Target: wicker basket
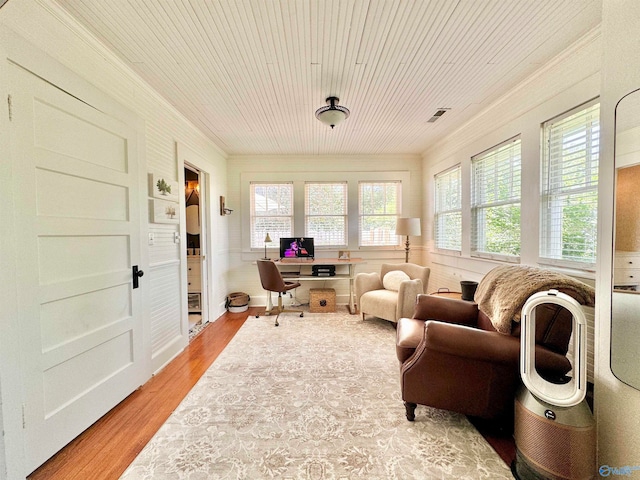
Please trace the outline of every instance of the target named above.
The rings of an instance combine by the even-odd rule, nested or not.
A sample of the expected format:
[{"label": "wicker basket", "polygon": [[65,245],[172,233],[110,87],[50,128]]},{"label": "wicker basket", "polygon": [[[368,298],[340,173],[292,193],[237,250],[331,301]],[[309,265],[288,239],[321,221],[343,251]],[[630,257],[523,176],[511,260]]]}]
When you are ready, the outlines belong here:
[{"label": "wicker basket", "polygon": [[243,292],[234,292],[227,295],[226,306],[229,312],[235,313],[239,313],[248,310],[248,306],[250,299],[249,295]]},{"label": "wicker basket", "polygon": [[335,290],[330,288],[312,288],[310,291],[310,296],[309,307],[311,313],[334,313],[336,310],[336,297]]}]

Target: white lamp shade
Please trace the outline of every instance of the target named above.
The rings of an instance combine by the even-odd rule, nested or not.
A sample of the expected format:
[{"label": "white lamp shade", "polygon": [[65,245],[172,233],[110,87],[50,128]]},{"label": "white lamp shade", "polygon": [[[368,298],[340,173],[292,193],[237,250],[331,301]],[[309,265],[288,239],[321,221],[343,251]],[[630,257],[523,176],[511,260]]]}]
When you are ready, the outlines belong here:
[{"label": "white lamp shade", "polygon": [[409,236],[421,236],[421,229],[420,218],[398,218],[396,226],[396,235]]},{"label": "white lamp shade", "polygon": [[200,234],[199,205],[190,205],[186,207],[186,229],[187,233],[192,235],[196,235]]},{"label": "white lamp shade", "polygon": [[345,113],[340,110],[334,109],[328,109],[316,115],[319,121],[327,125],[333,127],[337,125],[345,119],[346,119]]},{"label": "white lamp shade", "polygon": [[327,106],[319,108],[315,113],[316,118],[333,129],[338,124],[350,116],[350,111],[345,107],[338,105],[339,98],[333,96],[326,98]]}]

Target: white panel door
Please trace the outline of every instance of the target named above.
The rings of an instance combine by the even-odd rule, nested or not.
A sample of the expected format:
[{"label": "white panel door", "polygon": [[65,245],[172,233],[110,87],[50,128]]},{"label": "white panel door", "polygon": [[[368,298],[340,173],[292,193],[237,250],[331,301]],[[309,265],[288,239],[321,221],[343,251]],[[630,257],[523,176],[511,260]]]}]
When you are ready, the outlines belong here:
[{"label": "white panel door", "polygon": [[[104,113],[17,66],[10,66],[10,85],[12,108],[11,139],[14,176],[15,220],[18,249],[18,303],[20,307],[21,336],[20,340],[23,357],[25,450],[29,469],[37,467],[143,383],[145,379],[145,362],[142,349],[141,290],[132,288],[132,268],[140,259],[140,230],[136,135],[135,128]],[[145,279],[140,278],[140,287],[144,288]]]}]

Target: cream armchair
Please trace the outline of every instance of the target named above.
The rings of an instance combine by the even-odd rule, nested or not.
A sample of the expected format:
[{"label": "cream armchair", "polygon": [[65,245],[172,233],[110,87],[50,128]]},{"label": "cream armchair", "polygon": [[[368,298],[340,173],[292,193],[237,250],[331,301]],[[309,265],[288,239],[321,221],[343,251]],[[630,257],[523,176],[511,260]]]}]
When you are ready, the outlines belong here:
[{"label": "cream armchair", "polygon": [[409,263],[401,264],[382,264],[380,273],[358,273],[355,278],[355,292],[357,305],[364,319],[366,315],[371,315],[394,322],[403,317],[412,318],[417,296],[426,292],[430,272],[429,268]]}]

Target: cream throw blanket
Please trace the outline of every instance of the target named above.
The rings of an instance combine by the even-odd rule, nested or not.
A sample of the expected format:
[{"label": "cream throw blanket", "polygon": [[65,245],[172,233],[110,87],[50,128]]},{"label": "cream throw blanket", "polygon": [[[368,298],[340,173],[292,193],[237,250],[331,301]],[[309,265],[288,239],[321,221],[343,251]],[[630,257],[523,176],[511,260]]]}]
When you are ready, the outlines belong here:
[{"label": "cream throw blanket", "polygon": [[474,298],[480,310],[490,318],[494,327],[500,333],[511,334],[512,321],[519,322],[522,308],[527,299],[534,293],[551,289],[556,289],[570,296],[583,305],[595,306],[595,289],[571,277],[548,270],[525,266],[501,266],[490,271],[482,280],[479,285]]}]

